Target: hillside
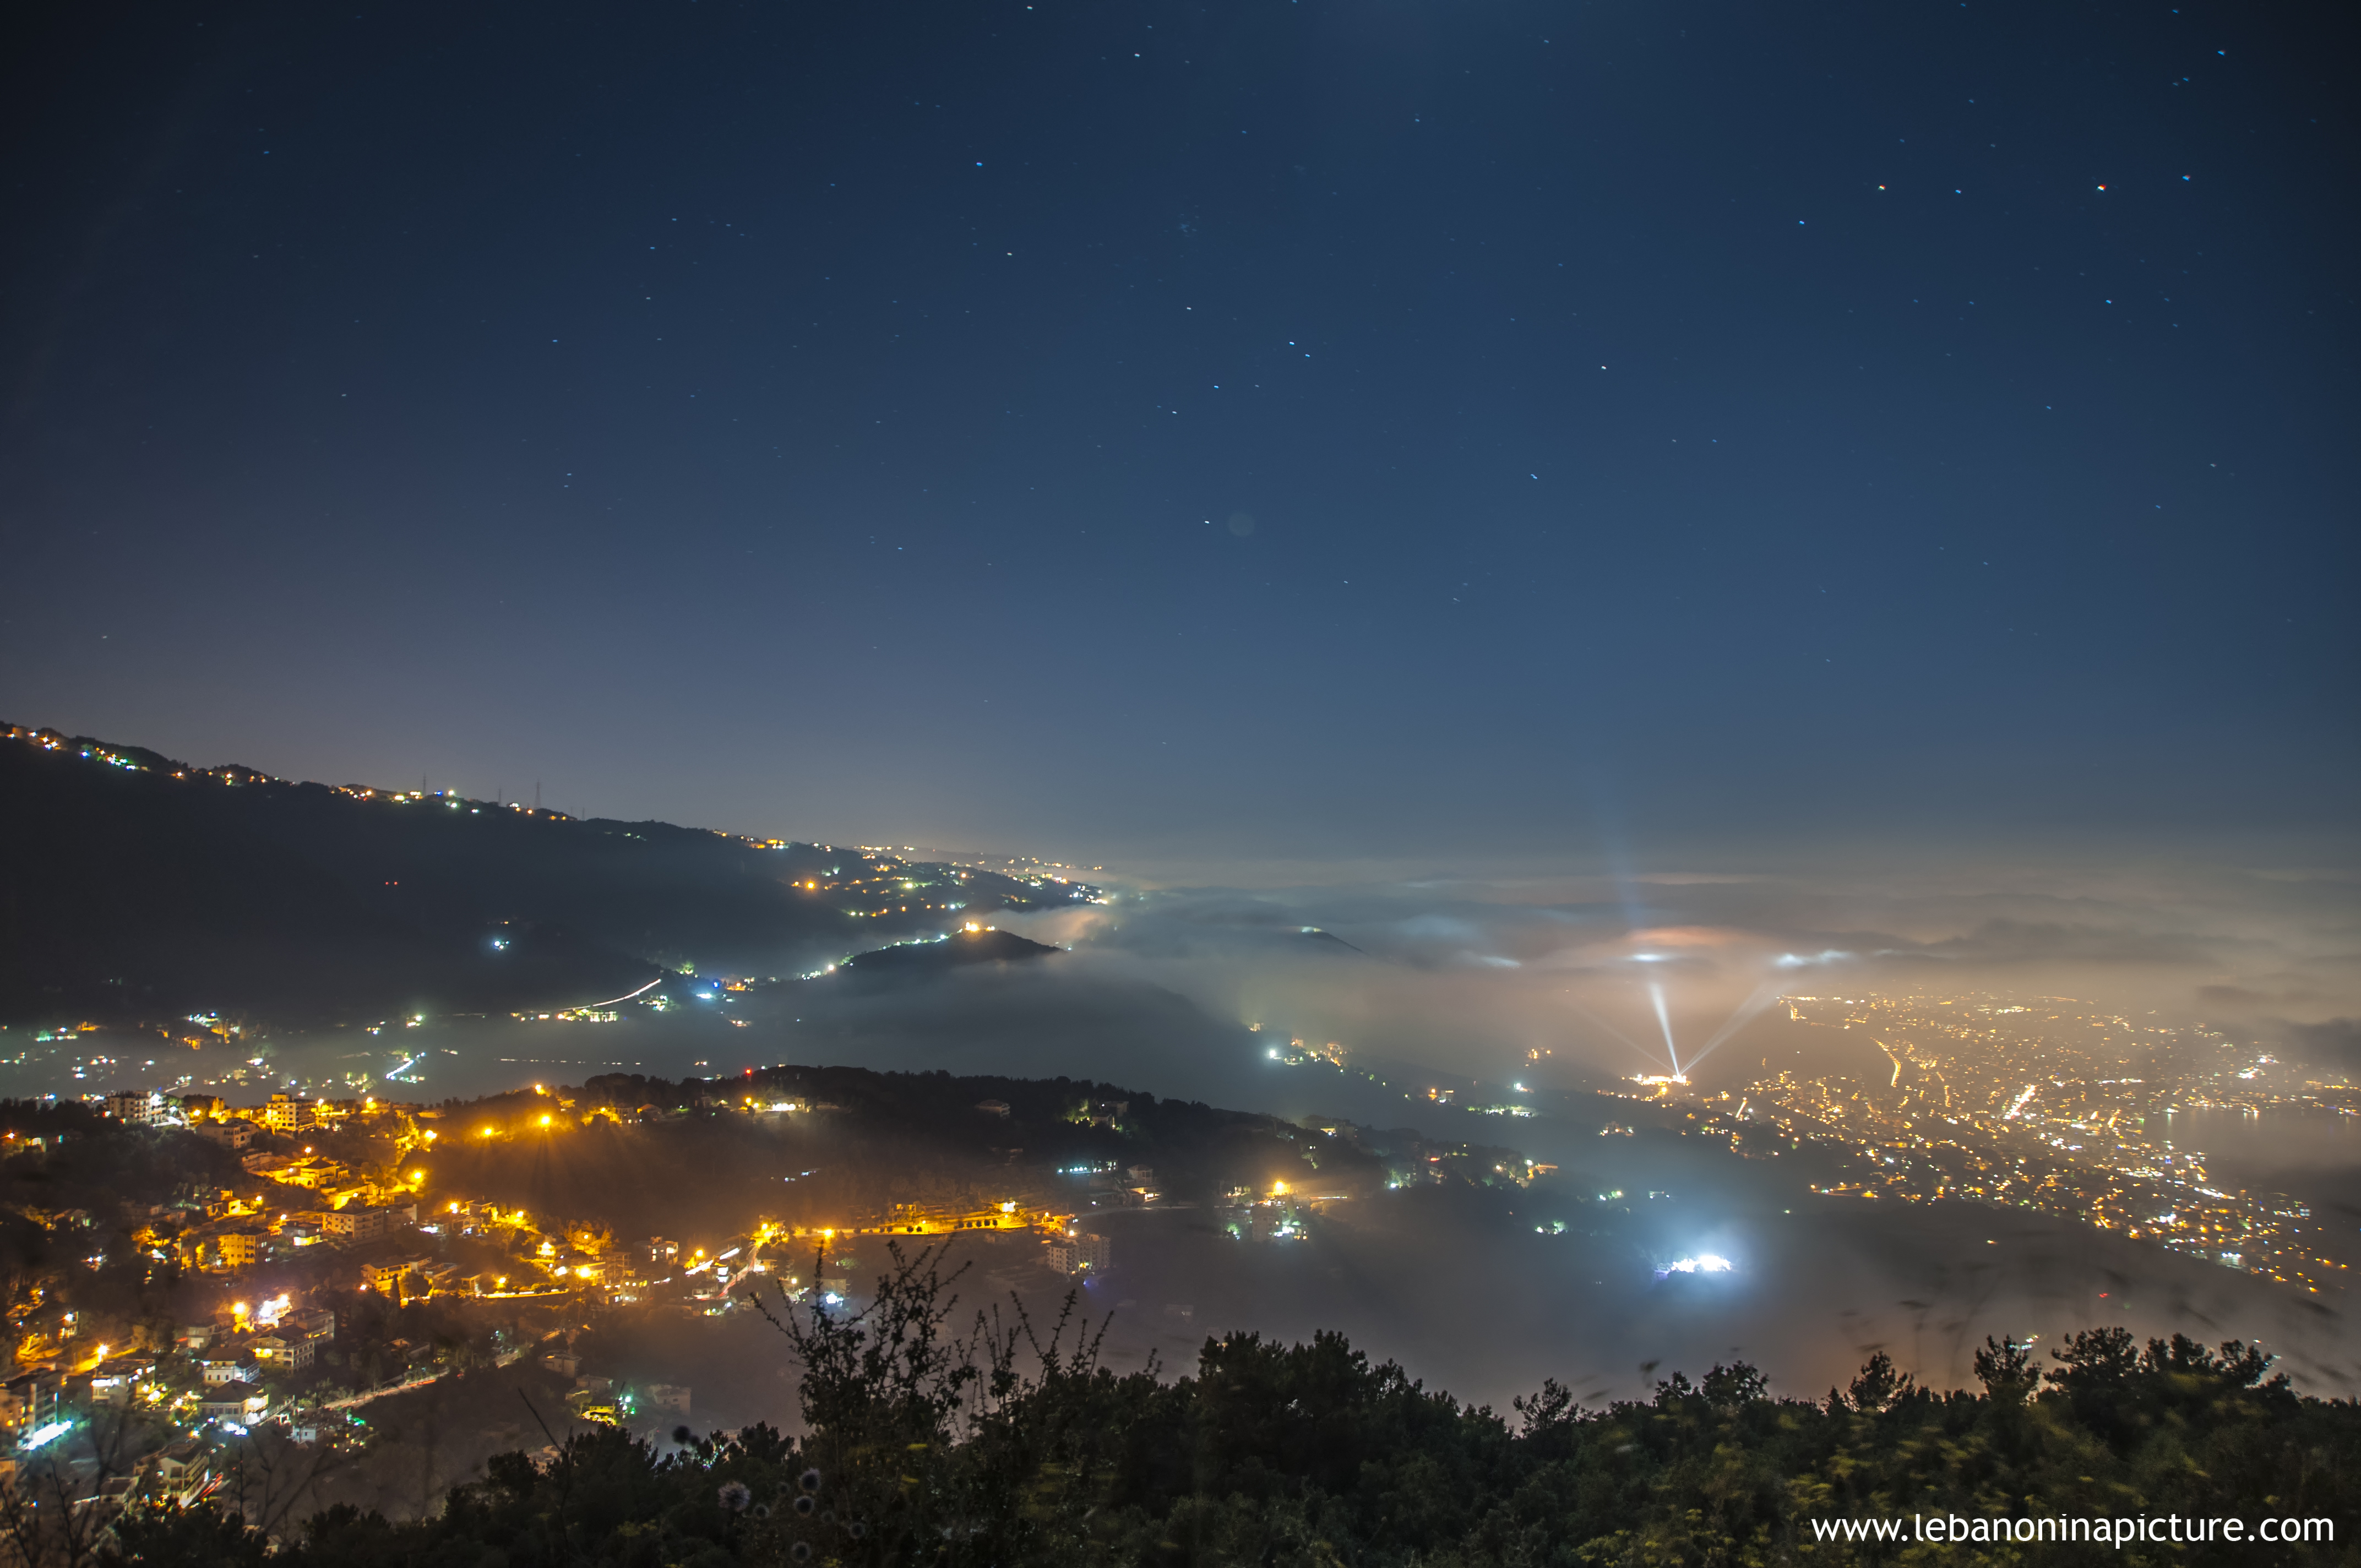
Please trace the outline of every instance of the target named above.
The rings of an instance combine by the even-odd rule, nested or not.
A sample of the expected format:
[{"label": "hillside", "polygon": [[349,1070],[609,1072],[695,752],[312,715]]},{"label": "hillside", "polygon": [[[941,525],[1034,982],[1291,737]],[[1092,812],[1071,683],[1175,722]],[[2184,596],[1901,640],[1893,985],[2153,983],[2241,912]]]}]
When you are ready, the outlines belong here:
[{"label": "hillside", "polygon": [[300,1023],[362,1020],[408,1012],[487,1012],[593,1002],[641,986],[663,971],[784,975],[905,938],[939,934],[955,916],[1089,899],[1094,890],[1051,877],[905,861],[882,852],[737,836],[662,823],[578,819],[502,802],[276,779],[244,767],[200,768],[141,750],[9,725],[0,729],[0,1022],[170,1019],[195,1010]]},{"label": "hillside", "polygon": [[[0,1272],[30,1386],[81,1372],[138,1378],[145,1396],[19,1459],[19,1486],[61,1500],[121,1477],[131,1506],[115,1525],[123,1560],[155,1563],[728,1563],[1676,1564],[1897,1562],[1927,1538],[1975,1548],[1978,1561],[2145,1562],[2244,1562],[2263,1528],[2311,1531],[2272,1562],[2350,1562],[2334,1534],[2361,1476],[2356,1406],[2298,1394],[2255,1345],[2082,1329],[2043,1355],[1995,1336],[1973,1358],[1980,1393],[1922,1388],[1878,1350],[1841,1390],[1775,1389],[1744,1361],[1669,1374],[1630,1400],[1551,1379],[1504,1412],[1458,1400],[1327,1332],[1298,1343],[1239,1329],[1202,1334],[1169,1363],[1109,1366],[1102,1327],[1153,1310],[1085,1278],[1086,1323],[1058,1317],[1070,1280],[1042,1241],[1070,1213],[1104,1234],[1112,1208],[1187,1203],[1180,1216],[1230,1228],[1236,1257],[1279,1245],[1280,1190],[1313,1181],[1382,1224],[1450,1198],[1463,1219],[1522,1202],[1510,1155],[1326,1121],[1293,1124],[1095,1083],[784,1066],[680,1082],[625,1073],[468,1103],[366,1109],[239,1159],[193,1131],[122,1125],[80,1105],[0,1103]],[[204,1423],[208,1367],[260,1349],[255,1300],[319,1340],[313,1361],[264,1373],[265,1420]],[[405,1185],[419,1223],[372,1242],[310,1245],[323,1180]],[[225,1484],[195,1509],[171,1507],[149,1460],[196,1453]],[[796,1394],[796,1437],[716,1411],[754,1388]],[[209,1261],[233,1232],[253,1238],[257,1260],[229,1272]],[[1006,1229],[961,1229],[1002,1192],[1020,1213]],[[27,1538],[66,1549],[61,1510],[26,1517]],[[1595,1369],[1597,1346],[1566,1338],[1558,1370]],[[1566,1245],[1611,1253],[1612,1222]],[[1466,1332],[1488,1332],[1491,1304],[1467,1302]],[[1828,1532],[1887,1522],[1903,1539]]]},{"label": "hillside", "polygon": [[915,941],[861,953],[851,958],[841,968],[854,976],[868,978],[904,978],[934,973],[971,964],[1016,961],[1041,957],[1059,949],[1011,932],[989,929],[959,930],[939,941]]},{"label": "hillside", "polygon": [[[41,1343],[54,1357],[76,1333],[121,1345],[141,1336],[143,1322],[202,1322],[232,1298],[282,1295],[326,1308],[344,1303],[370,1252],[319,1243],[324,1212],[386,1201],[417,1206],[385,1245],[430,1267],[496,1268],[577,1317],[609,1308],[620,1276],[575,1271],[566,1248],[594,1234],[615,1268],[648,1265],[642,1238],[664,1236],[718,1257],[780,1237],[919,1226],[917,1234],[950,1234],[947,1217],[1008,1208],[1020,1233],[1040,1218],[1180,1207],[1277,1226],[1332,1201],[1406,1209],[1432,1191],[1502,1207],[1526,1190],[1530,1178],[1500,1178],[1511,1153],[1324,1120],[1316,1127],[1097,1082],[781,1065],[721,1078],[673,1080],[624,1072],[431,1107],[345,1102],[297,1134],[247,1130],[238,1154],[222,1130],[260,1112],[209,1105],[168,1125],[131,1125],[81,1103],[0,1100],[0,1282],[17,1282],[0,1311],[20,1349]],[[429,1291],[441,1312],[476,1312],[486,1332],[521,1310],[446,1281]],[[686,1302],[701,1283],[662,1266],[627,1293],[649,1310]],[[225,1231],[252,1233],[256,1249],[231,1275],[213,1239]]]}]

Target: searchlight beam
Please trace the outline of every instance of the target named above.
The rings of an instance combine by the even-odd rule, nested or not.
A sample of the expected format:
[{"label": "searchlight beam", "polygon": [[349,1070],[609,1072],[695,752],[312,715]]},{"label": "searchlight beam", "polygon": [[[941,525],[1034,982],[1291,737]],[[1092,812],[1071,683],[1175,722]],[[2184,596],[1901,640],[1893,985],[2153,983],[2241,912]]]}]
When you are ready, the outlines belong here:
[{"label": "searchlight beam", "polygon": [[1648,985],[1675,1079],[1685,1078],[1669,1023],[1667,1005],[1661,983],[1652,981]]}]

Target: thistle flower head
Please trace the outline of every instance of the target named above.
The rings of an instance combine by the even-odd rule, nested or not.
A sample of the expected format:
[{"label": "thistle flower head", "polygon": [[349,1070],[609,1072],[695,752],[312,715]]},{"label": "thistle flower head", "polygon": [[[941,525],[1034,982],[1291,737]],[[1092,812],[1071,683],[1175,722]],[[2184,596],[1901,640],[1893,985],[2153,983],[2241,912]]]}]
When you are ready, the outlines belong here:
[{"label": "thistle flower head", "polygon": [[752,1499],[751,1489],[741,1482],[730,1481],[723,1484],[718,1490],[718,1497],[722,1507],[732,1513],[742,1512],[750,1506]]},{"label": "thistle flower head", "polygon": [[815,1493],[820,1488],[822,1482],[821,1473],[816,1468],[807,1468],[799,1477],[799,1485],[806,1493]]}]

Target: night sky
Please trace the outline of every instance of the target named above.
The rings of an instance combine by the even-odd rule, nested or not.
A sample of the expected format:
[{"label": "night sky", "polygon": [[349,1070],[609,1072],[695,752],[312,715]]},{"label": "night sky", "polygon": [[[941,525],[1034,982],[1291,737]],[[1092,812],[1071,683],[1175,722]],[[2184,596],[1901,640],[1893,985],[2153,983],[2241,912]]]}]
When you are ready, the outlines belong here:
[{"label": "night sky", "polygon": [[6,44],[0,322],[0,717],[302,777],[544,796],[555,806],[807,838],[1016,850],[1092,861],[1574,853],[1598,844],[1974,843],[2086,834],[2157,847],[2229,831],[2338,838],[2354,825],[2356,169],[2351,40],[2292,6],[1294,3],[599,6],[72,6]]}]

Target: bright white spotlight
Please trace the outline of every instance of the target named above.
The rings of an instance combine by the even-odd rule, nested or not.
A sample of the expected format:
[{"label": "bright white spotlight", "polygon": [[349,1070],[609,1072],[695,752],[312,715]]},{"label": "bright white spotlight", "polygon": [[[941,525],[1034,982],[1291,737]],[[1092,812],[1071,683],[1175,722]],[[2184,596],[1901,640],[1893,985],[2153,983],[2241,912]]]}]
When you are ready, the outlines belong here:
[{"label": "bright white spotlight", "polygon": [[1733,1271],[1734,1266],[1731,1261],[1719,1255],[1708,1253],[1679,1259],[1655,1271],[1657,1277],[1662,1278],[1673,1274],[1709,1274]]}]

